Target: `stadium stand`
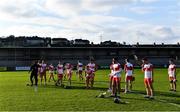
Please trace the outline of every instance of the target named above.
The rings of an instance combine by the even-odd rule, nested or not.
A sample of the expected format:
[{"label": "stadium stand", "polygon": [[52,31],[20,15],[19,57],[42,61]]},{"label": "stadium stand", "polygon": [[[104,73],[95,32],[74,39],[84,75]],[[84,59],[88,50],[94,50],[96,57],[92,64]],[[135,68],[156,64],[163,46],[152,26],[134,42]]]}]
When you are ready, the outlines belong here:
[{"label": "stadium stand", "polygon": [[26,66],[30,66],[33,60],[45,59],[47,63],[51,63],[55,65],[57,64],[59,60],[63,60],[63,62],[70,62],[75,65],[77,62],[77,60],[81,60],[84,63],[88,63],[89,57],[94,57],[98,65],[106,67],[111,63],[111,59],[114,57],[118,57],[121,64],[124,64],[124,60],[127,56],[130,60],[135,66],[139,66],[136,62],[133,56],[133,55],[137,55],[139,59],[140,59],[146,56],[155,66],[160,67],[166,67],[168,64],[168,60],[173,57],[176,61],[176,63],[179,67],[180,63],[180,44],[151,44],[144,45],[138,43],[134,45],[126,45],[125,41],[121,44],[116,42],[107,41],[103,42],[100,44],[92,44],[87,40],[77,39],[73,40],[69,40],[64,38],[60,38],[52,39],[48,37],[42,38],[44,37],[36,37],[38,36],[30,37],[24,37],[26,36],[16,37],[12,35],[6,38],[0,38],[0,67],[15,67],[19,66],[21,67]]}]

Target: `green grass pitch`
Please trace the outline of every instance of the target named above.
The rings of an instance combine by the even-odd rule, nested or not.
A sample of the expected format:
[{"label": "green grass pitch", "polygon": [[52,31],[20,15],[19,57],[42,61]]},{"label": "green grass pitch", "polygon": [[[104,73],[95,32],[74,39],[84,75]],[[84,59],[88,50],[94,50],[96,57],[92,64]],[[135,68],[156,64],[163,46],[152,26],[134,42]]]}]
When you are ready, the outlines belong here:
[{"label": "green grass pitch", "polygon": [[[35,92],[33,87],[27,86],[26,85],[29,81],[29,74],[26,72],[0,72],[0,111],[58,111],[62,111],[60,110],[67,111],[180,111],[180,82],[177,82],[177,92],[169,92],[169,83],[167,73],[167,69],[155,69],[154,78],[155,99],[153,100],[144,99],[142,94],[145,94],[143,79],[143,74],[140,69],[135,69],[135,75],[136,79],[134,83],[133,82],[133,87],[134,93],[125,94],[121,92],[121,99],[126,103],[122,104],[116,104],[113,102],[113,98],[95,98],[95,96],[101,93],[106,91],[108,87],[108,78],[109,70],[100,70],[96,72],[95,82],[94,89],[89,89],[91,90],[84,89],[84,82],[78,81],[75,74],[73,76],[72,89],[64,89],[60,87],[56,87],[52,81],[46,86],[42,85],[37,86],[39,91]],[[122,75],[121,87],[125,88],[124,87],[124,72]],[[180,81],[180,73],[177,76],[178,81]]]}]

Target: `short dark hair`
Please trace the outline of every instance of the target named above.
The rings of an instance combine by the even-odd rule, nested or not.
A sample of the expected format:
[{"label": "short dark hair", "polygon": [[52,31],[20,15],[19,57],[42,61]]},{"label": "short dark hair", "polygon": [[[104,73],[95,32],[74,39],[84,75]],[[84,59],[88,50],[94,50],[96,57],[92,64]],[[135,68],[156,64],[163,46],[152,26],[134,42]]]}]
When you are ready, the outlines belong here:
[{"label": "short dark hair", "polygon": [[94,61],[94,58],[92,57],[91,56],[90,61]]},{"label": "short dark hair", "polygon": [[149,58],[145,57],[141,60],[148,61],[148,59]]},{"label": "short dark hair", "polygon": [[169,59],[169,61],[174,62],[174,59],[170,58],[172,59]]},{"label": "short dark hair", "polygon": [[118,58],[116,57],[112,58],[116,61],[118,61]]}]

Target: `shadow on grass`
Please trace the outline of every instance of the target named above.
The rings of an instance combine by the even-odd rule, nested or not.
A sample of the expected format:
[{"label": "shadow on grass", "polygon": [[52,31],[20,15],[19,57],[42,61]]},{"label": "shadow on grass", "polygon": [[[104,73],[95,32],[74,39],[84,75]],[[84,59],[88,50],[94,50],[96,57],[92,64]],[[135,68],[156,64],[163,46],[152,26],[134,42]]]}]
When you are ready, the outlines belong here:
[{"label": "shadow on grass", "polygon": [[132,98],[127,97],[129,98],[125,97],[121,97],[122,99],[126,99],[138,101],[154,101],[152,100],[146,99],[142,97],[143,98],[140,98],[132,97],[134,98],[130,97]]},{"label": "shadow on grass", "polygon": [[[85,84],[85,80],[81,81],[72,80],[72,84]],[[97,84],[95,83],[102,84],[109,84],[109,81],[96,81],[93,83]],[[67,80],[63,81],[63,82],[67,83]]]},{"label": "shadow on grass", "polygon": [[[171,103],[173,105],[174,103],[177,107],[177,104],[179,108],[180,106],[180,99],[176,99],[176,98],[180,98],[180,95],[175,92],[168,92],[156,91],[154,92],[155,96],[155,99],[151,101],[155,101],[163,103]],[[143,91],[138,90],[134,90],[133,94],[140,94],[144,95],[147,94]],[[158,98],[158,97],[162,96],[160,97],[164,96],[166,98]],[[131,98],[130,98],[128,99],[133,99]],[[173,98],[168,98],[171,97]],[[138,100],[137,98],[136,100]]]},{"label": "shadow on grass", "polygon": [[134,98],[130,97],[132,98],[123,97],[121,98],[125,100],[126,99],[138,101],[145,101],[154,102],[167,103],[175,106],[180,108],[180,100],[175,99],[171,100],[173,99],[158,98],[152,99],[138,98]]},{"label": "shadow on grass", "polygon": [[[155,91],[154,94],[155,96],[159,96],[172,97],[178,97],[176,98],[180,97],[180,94],[178,94],[175,92],[165,92],[159,91]],[[145,95],[146,94],[145,91],[138,90],[134,90],[134,92],[132,93],[137,94],[144,94]]]},{"label": "shadow on grass", "polygon": [[86,90],[98,90],[105,91],[109,88],[103,87],[95,87],[87,89],[86,88],[85,86],[73,86],[75,85],[69,86],[63,86],[65,87],[52,85],[47,85],[45,86],[43,85],[38,87],[43,88],[50,88],[63,89],[69,89],[74,90],[72,89]]},{"label": "shadow on grass", "polygon": [[[85,84],[85,80],[81,81],[72,80],[72,83],[77,84]],[[95,83],[100,84],[109,84],[109,81],[96,81],[93,83],[97,84]],[[120,83],[124,83],[126,82],[122,82]],[[67,82],[66,80],[65,82]]]}]

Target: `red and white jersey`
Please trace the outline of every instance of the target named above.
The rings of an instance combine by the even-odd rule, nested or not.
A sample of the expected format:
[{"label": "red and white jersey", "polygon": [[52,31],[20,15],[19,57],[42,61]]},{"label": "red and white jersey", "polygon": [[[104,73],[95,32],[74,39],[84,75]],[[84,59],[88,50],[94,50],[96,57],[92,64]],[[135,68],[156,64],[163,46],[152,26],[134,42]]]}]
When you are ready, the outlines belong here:
[{"label": "red and white jersey", "polygon": [[90,71],[88,65],[85,69],[85,73],[87,73],[88,75],[89,71]]},{"label": "red and white jersey", "polygon": [[126,75],[127,76],[132,76],[133,74],[133,65],[132,64],[128,62],[128,64],[127,62],[124,66],[124,68]]},{"label": "red and white jersey", "polygon": [[112,65],[113,73],[114,76],[120,77],[121,73],[120,75],[121,69],[121,65],[118,63]]},{"label": "red and white jersey", "polygon": [[111,64],[110,67],[111,73],[113,73],[113,64]]},{"label": "red and white jersey", "polygon": [[54,71],[54,66],[52,65],[49,66],[49,71]]},{"label": "red and white jersey", "polygon": [[150,63],[148,64],[144,64],[142,67],[143,72],[144,70],[144,78],[152,78],[153,69],[153,65]]},{"label": "red and white jersey", "polygon": [[111,70],[110,76],[113,76],[113,72],[114,72],[113,68],[113,64],[111,64],[110,67],[110,72]]},{"label": "red and white jersey", "polygon": [[86,66],[88,66],[90,71],[95,72],[96,66],[96,64],[94,63],[90,63]]},{"label": "red and white jersey", "polygon": [[41,71],[41,73],[46,71],[47,64],[46,66],[45,62],[44,64],[41,64],[40,73]]},{"label": "red and white jersey", "polygon": [[83,69],[83,64],[82,63],[78,63],[77,66],[78,71],[82,71]]},{"label": "red and white jersey", "polygon": [[66,66],[66,70],[67,74],[68,74],[72,73],[73,65],[72,65],[69,63],[67,63]]},{"label": "red and white jersey", "polygon": [[168,73],[169,77],[175,77],[176,65],[174,64],[170,64],[168,68]]},{"label": "red and white jersey", "polygon": [[58,64],[57,69],[58,74],[63,74],[63,69],[64,69],[62,64]]},{"label": "red and white jersey", "polygon": [[69,63],[67,63],[65,67],[66,67],[67,70],[71,70],[70,69],[72,70],[73,66]]}]

